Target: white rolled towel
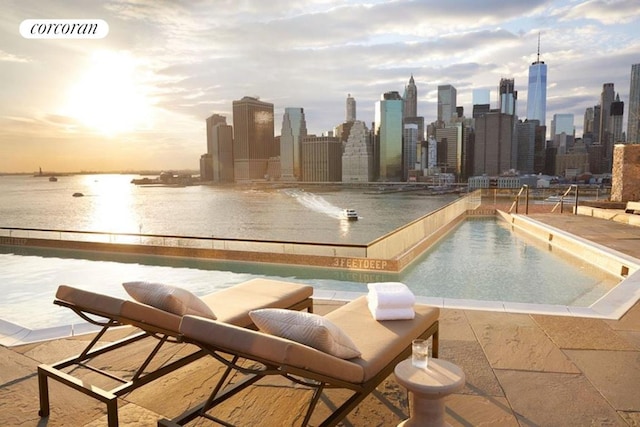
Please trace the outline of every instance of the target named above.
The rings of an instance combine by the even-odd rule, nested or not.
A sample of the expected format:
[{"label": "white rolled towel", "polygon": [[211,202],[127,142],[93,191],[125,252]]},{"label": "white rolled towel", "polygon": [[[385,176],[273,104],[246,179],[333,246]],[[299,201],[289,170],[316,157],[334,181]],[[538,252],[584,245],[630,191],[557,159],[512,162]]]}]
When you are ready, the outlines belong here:
[{"label": "white rolled towel", "polygon": [[415,303],[415,296],[405,284],[398,282],[378,282],[367,284],[369,291],[367,296],[369,305],[371,305],[375,308],[412,308]]},{"label": "white rolled towel", "polygon": [[369,304],[368,306],[371,313],[374,319],[378,321],[391,320],[403,320],[414,319],[415,313],[413,307],[405,308],[377,308]]}]

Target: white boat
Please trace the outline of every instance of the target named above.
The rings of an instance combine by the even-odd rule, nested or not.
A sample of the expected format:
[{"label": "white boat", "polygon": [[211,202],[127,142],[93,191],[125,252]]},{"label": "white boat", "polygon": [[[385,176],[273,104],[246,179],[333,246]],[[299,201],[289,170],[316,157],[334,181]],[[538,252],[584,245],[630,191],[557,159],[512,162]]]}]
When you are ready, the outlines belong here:
[{"label": "white boat", "polygon": [[344,212],[345,217],[350,221],[356,221],[358,220],[358,216],[357,212],[353,209],[345,209]]},{"label": "white boat", "polygon": [[547,197],[545,200],[546,202],[555,203],[559,202],[564,199],[561,197],[563,196],[554,195]]}]

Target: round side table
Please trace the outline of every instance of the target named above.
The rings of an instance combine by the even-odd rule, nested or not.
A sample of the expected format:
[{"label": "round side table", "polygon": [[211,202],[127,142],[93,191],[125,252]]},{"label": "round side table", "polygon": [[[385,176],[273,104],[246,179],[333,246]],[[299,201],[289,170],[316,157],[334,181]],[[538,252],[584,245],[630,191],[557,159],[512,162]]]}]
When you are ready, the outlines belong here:
[{"label": "round side table", "polygon": [[418,426],[427,427],[439,427],[450,426],[444,420],[445,411],[444,398],[448,395],[462,389],[465,383],[465,375],[461,368],[451,362],[430,357],[427,368],[417,368],[412,365],[411,359],[404,360],[395,367],[394,372],[397,382],[409,390],[409,398],[410,418],[402,422],[397,426],[408,427]]}]

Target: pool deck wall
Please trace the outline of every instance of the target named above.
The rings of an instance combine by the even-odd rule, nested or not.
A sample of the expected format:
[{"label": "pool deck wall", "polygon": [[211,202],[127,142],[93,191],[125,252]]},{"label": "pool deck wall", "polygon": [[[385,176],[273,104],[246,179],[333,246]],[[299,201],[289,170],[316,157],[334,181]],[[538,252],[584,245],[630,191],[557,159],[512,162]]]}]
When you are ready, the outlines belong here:
[{"label": "pool deck wall", "polygon": [[[192,238],[175,236],[137,235],[111,235],[107,233],[85,233],[69,231],[0,228],[6,235],[0,237],[0,245],[103,252],[170,257],[183,257],[229,261],[296,265],[368,272],[399,272],[408,265],[464,218],[467,211],[477,208],[480,204],[480,193],[476,192],[460,198],[367,244],[339,244],[303,243],[292,241],[265,241],[234,239]],[[112,240],[128,238],[130,243],[117,243]],[[82,238],[94,239],[92,241],[80,240]],[[148,238],[153,244],[145,244]],[[100,239],[108,241],[94,241]]]},{"label": "pool deck wall", "polygon": [[549,307],[558,314],[563,314],[612,319],[618,319],[640,300],[640,259],[634,257],[567,232],[524,215],[510,214],[498,210],[497,214],[503,219],[511,224],[514,229],[520,230],[548,244],[550,249],[560,254],[565,253],[570,256],[579,258],[621,279],[620,283],[597,301],[589,307]]}]

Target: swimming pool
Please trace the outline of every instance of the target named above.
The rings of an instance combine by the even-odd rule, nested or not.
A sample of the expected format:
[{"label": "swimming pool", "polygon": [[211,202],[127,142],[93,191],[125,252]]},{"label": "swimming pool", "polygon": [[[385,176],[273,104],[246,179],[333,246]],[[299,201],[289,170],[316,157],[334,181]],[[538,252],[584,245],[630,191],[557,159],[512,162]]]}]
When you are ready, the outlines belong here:
[{"label": "swimming pool", "polygon": [[56,289],[61,283],[116,296],[127,297],[120,283],[128,281],[143,280],[181,285],[200,296],[257,277],[265,277],[314,285],[318,297],[345,299],[366,292],[366,282],[401,281],[407,284],[421,301],[433,303],[436,299],[471,300],[483,302],[502,301],[527,304],[546,304],[588,306],[614,287],[620,279],[583,263],[553,254],[537,240],[511,230],[506,222],[493,219],[469,219],[462,222],[444,238],[401,273],[369,273],[317,268],[190,259],[28,248],[0,248],[0,267],[4,297],[0,302],[0,318],[28,329],[49,328],[81,322],[75,314],[52,304]]}]

